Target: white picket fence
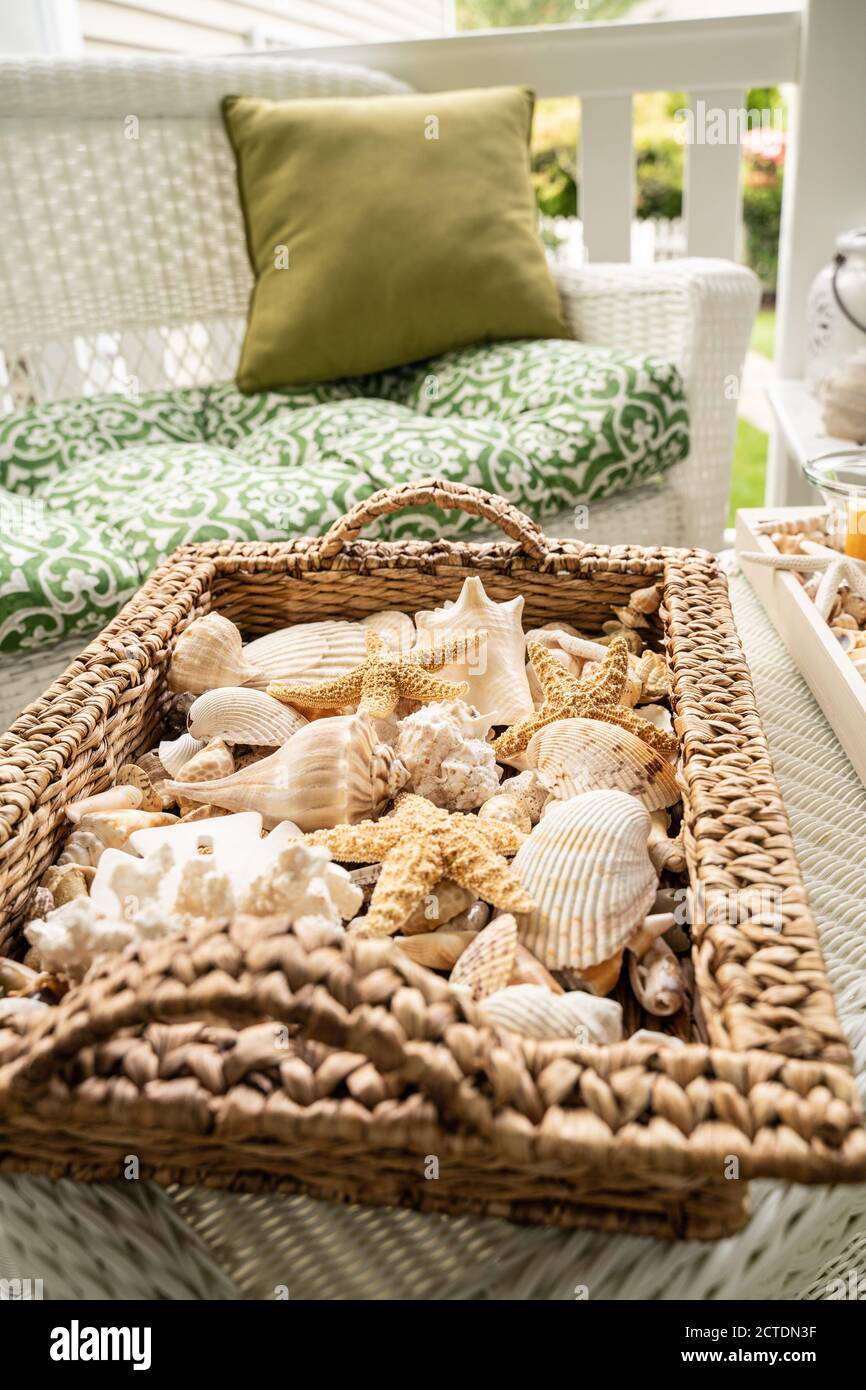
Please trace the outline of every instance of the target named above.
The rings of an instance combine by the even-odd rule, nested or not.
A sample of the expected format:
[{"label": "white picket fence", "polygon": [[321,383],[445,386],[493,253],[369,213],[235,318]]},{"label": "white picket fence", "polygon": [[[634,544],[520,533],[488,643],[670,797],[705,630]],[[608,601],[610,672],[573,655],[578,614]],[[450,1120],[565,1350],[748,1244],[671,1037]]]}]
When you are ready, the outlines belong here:
[{"label": "white picket fence", "polygon": [[[646,265],[679,258],[687,255],[687,240],[686,225],[683,219],[635,219],[631,223],[631,260],[633,264]],[[556,264],[565,265],[582,264],[588,259],[581,218],[562,217],[542,217],[539,222],[546,238],[555,237],[558,244],[550,249],[550,255]]]}]

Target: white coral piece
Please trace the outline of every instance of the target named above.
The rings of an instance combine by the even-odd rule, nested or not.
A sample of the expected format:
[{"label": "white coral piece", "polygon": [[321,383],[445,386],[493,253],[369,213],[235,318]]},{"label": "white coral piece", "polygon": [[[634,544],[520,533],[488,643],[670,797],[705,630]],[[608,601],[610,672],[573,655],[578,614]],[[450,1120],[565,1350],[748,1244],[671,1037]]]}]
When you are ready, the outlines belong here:
[{"label": "white coral piece", "polygon": [[485,740],[491,721],[461,701],[427,704],[400,721],[395,751],[409,773],[411,787],[414,792],[451,811],[468,811],[476,808],[498,790],[501,773],[491,744]]},{"label": "white coral piece", "polygon": [[101,956],[121,952],[131,941],[154,939],[168,934],[173,928],[153,903],[142,904],[138,912],[127,919],[100,916],[89,897],[77,897],[49,913],[45,919],[35,919],[25,926],[25,936],[38,953],[41,969],[67,976],[73,980],[80,980],[93,962]]},{"label": "white coral piece", "polygon": [[234,896],[229,876],[221,872],[211,856],[203,856],[196,859],[189,859],[182,865],[174,901],[174,913],[186,917],[214,920],[233,916],[235,905]]},{"label": "white coral piece", "polygon": [[273,913],[287,913],[293,923],[308,917],[323,919],[333,926],[341,926],[341,919],[353,917],[359,910],[363,901],[363,890],[351,880],[349,872],[331,862],[329,851],[322,847],[308,846],[298,840],[285,845],[259,875],[253,879],[240,899],[240,910],[253,915],[267,915]]}]

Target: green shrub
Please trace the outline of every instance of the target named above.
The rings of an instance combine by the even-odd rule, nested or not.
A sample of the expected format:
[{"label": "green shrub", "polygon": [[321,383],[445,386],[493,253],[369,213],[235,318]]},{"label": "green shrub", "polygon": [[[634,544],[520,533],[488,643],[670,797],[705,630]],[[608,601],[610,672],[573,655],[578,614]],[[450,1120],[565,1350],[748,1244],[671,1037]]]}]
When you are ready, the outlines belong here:
[{"label": "green shrub", "polygon": [[745,228],[746,263],[758,274],[765,292],[775,292],[778,266],[778,250],[783,183],[780,175],[774,183],[758,186],[745,186],[743,202],[743,216]]}]

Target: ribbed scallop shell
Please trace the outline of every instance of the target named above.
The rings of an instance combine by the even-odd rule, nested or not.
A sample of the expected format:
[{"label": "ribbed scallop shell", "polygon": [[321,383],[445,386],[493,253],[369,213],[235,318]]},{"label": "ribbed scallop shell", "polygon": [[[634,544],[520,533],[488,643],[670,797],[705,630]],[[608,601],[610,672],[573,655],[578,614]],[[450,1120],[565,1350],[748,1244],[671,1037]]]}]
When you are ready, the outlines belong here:
[{"label": "ribbed scallop shell", "polygon": [[621,948],[651,910],[657,887],[657,877],[647,850],[651,818],[645,807],[635,798],[619,790],[590,791],[551,806],[512,860],[512,867],[538,906],[534,912],[516,916],[521,940],[548,969],[591,966],[610,958]]},{"label": "ribbed scallop shell", "polygon": [[455,930],[449,926],[431,932],[408,936],[399,936],[394,938],[394,944],[417,963],[434,970],[450,970],[478,935],[473,930]]},{"label": "ribbed scallop shell", "polygon": [[475,1000],[492,994],[508,985],[514,968],[518,944],[517,925],[513,915],[503,914],[480,931],[473,942],[460,957],[451,973],[450,984],[467,986]]},{"label": "ribbed scallop shell", "polygon": [[299,712],[275,699],[262,690],[246,687],[225,687],[206,692],[197,698],[189,711],[189,733],[196,739],[219,737],[231,744],[278,747],[308,722]]},{"label": "ribbed scallop shell", "polygon": [[542,986],[527,984],[506,987],[482,1000],[480,1007],[485,1016],[498,1025],[520,1034],[524,1037],[539,1040],[570,1039],[583,1044],[603,1044],[622,1040],[622,1006],[614,1001],[579,992],[556,995]]},{"label": "ribbed scallop shell", "polygon": [[389,609],[371,615],[361,620],[361,626],[376,632],[394,650],[405,652],[410,651],[414,645],[417,635],[413,619],[407,614],[399,610]]},{"label": "ribbed scallop shell", "polygon": [[681,797],[674,767],[663,755],[628,730],[604,721],[585,718],[570,718],[556,721],[542,728],[531,739],[526,749],[527,764],[539,772],[556,800],[563,800],[596,789],[618,789],[635,797],[650,811],[675,804]]},{"label": "ribbed scallop shell", "polygon": [[172,777],[177,777],[185,765],[204,748],[205,744],[203,740],[195,738],[190,733],[185,733],[173,740],[164,740],[158,745],[157,754],[160,762],[167,773]]},{"label": "ribbed scallop shell", "polygon": [[167,684],[172,691],[199,694],[214,688],[246,684],[258,674],[244,651],[241,634],[235,624],[218,613],[214,612],[193,621],[178,638],[168,669]]},{"label": "ribbed scallop shell", "polygon": [[504,603],[497,603],[488,597],[479,577],[471,576],[466,579],[456,603],[416,615],[419,645],[429,645],[434,638],[452,638],[487,631],[487,639],[479,658],[444,668],[436,673],[444,680],[468,680],[469,690],[466,699],[485,715],[496,715],[497,723],[510,724],[533,712],[534,706],[525,670],[526,652],[521,617],[525,600],[520,595]]},{"label": "ribbed scallop shell", "polygon": [[341,620],[325,620],[304,624],[296,624],[255,639],[244,648],[244,659],[257,669],[259,675],[245,683],[265,690],[270,681],[316,683],[337,678],[366,660],[366,628],[360,624]]},{"label": "ribbed scallop shell", "polygon": [[378,741],[373,723],[364,716],[350,715],[318,720],[302,727],[276,752],[224,778],[206,783],[169,782],[167,789],[192,801],[220,806],[233,811],[255,810],[273,821],[292,820],[303,832],[358,821],[376,815],[405,783],[405,770],[390,747]]}]

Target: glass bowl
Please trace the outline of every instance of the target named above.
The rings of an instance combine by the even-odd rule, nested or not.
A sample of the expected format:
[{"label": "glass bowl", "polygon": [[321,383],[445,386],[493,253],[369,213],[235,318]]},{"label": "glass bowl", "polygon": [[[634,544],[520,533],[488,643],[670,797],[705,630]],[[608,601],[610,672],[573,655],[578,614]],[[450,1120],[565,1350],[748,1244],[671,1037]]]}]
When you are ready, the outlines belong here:
[{"label": "glass bowl", "polygon": [[819,489],[830,510],[827,524],[832,543],[853,557],[866,561],[866,448],[854,447],[829,452],[808,460],[803,470],[807,479]]}]

